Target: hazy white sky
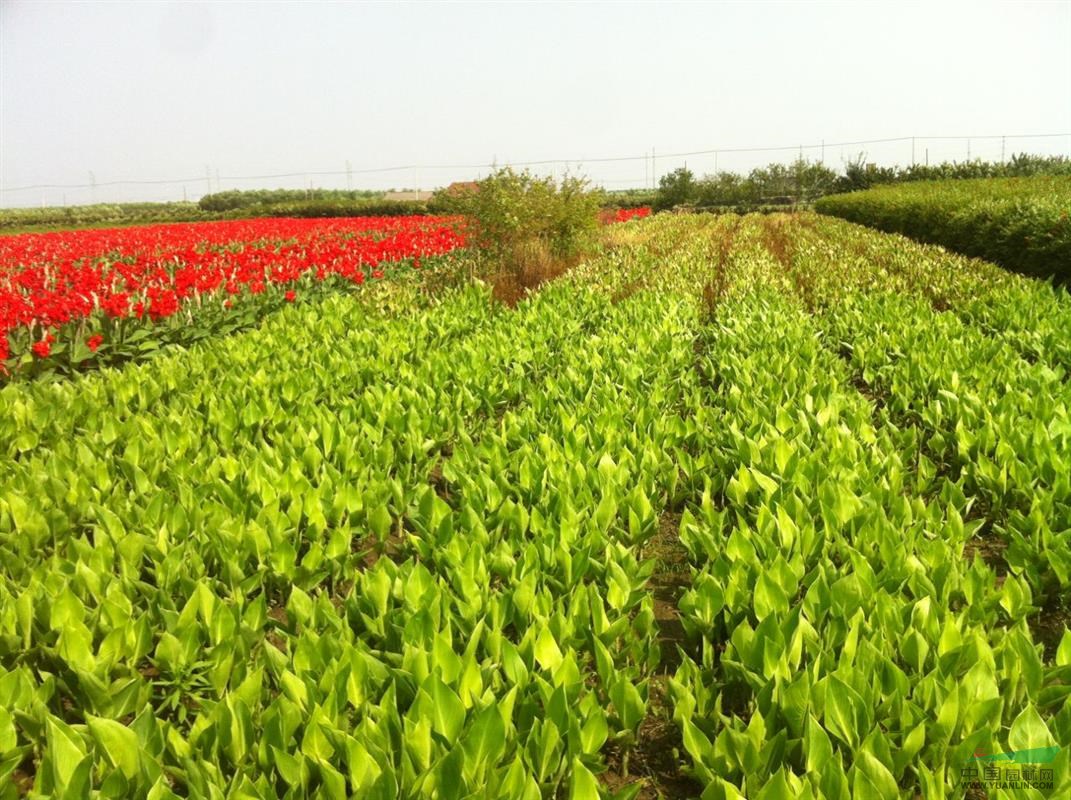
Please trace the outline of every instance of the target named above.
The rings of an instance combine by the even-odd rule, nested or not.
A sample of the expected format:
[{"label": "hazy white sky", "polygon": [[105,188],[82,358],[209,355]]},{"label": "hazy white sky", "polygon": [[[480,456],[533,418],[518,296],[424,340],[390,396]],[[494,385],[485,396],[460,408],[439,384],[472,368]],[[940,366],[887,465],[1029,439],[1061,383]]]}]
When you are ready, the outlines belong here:
[{"label": "hazy white sky", "polygon": [[[840,147],[835,142],[898,137],[1071,133],[1071,2],[871,3],[351,3],[39,2],[0,0],[0,203],[8,205],[138,199],[196,198],[220,175],[221,187],[347,186],[346,161],[356,170],[402,165],[459,165],[564,158],[613,189],[649,181],[649,162],[595,162],[594,158],[706,150],[829,142],[824,159],[833,166],[863,150],[878,162],[910,162],[911,142]],[[433,186],[473,176],[477,170],[428,168],[352,175],[354,187]],[[91,171],[98,183],[134,179],[191,179],[185,184],[12,191],[28,184],[88,184]],[[967,157],[966,140],[917,140],[917,160]],[[790,159],[799,152],[719,154],[718,167],[742,170],[775,159]],[[1007,151],[1071,152],[1071,137],[1006,142]],[[1000,140],[971,141],[971,156],[1000,158]],[[688,166],[701,173],[714,170],[714,155],[688,157]],[[294,172],[299,177],[236,181],[229,177]],[[662,156],[655,163],[660,174],[686,160]],[[305,176],[316,171],[339,171],[337,176]]]}]

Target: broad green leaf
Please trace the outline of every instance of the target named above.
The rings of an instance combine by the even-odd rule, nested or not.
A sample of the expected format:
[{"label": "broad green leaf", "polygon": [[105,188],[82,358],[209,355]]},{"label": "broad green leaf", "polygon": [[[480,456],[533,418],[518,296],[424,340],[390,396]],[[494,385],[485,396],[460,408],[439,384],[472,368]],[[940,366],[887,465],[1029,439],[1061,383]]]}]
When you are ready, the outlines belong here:
[{"label": "broad green leaf", "polygon": [[94,739],[103,750],[112,766],[120,770],[128,778],[134,778],[138,772],[140,759],[138,738],[134,731],[114,720],[87,715],[87,722]]},{"label": "broad green leaf", "polygon": [[600,795],[596,778],[585,765],[581,762],[579,758],[575,758],[572,763],[572,772],[569,795],[570,800],[599,800]]},{"label": "broad green leaf", "polygon": [[548,627],[544,625],[535,639],[534,654],[537,661],[543,669],[554,672],[561,663],[563,658],[562,653],[554,636]]},{"label": "broad green leaf", "polygon": [[1032,703],[1026,707],[1013,721],[1008,738],[1008,745],[1010,750],[1015,751],[1029,750],[1054,746],[1056,742],[1045,723]]}]

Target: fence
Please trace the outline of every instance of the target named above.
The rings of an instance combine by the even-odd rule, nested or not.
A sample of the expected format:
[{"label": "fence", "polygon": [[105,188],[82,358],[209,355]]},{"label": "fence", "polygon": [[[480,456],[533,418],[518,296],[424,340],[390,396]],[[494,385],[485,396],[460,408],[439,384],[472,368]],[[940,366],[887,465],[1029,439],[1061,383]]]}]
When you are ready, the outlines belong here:
[{"label": "fence", "polygon": [[511,166],[559,176],[568,172],[585,174],[596,184],[609,189],[656,187],[661,176],[683,165],[698,175],[723,171],[745,172],[771,162],[787,163],[801,157],[836,168],[863,153],[867,160],[886,166],[978,159],[1002,162],[1019,151],[1040,155],[1071,155],[1071,133],[949,136],[911,136],[849,141],[823,141],[771,147],[716,147],[698,150],[666,152],[655,148],[639,155],[526,160],[494,159],[489,163],[403,165],[354,169],[348,161],[341,170],[312,170],[254,175],[220,175],[219,170],[206,165],[202,174],[176,178],[98,180],[95,174],[87,169],[88,183],[40,183],[10,186],[0,184],[0,207],[97,203],[196,200],[203,194],[228,189],[273,188],[352,188],[361,181],[361,188],[434,187],[476,178],[498,166]]}]

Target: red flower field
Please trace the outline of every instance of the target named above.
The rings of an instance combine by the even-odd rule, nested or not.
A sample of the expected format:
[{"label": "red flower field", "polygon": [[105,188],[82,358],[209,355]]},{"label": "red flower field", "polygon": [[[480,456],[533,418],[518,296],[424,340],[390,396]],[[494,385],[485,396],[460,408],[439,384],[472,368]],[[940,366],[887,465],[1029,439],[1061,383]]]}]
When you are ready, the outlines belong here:
[{"label": "red flower field", "polygon": [[308,275],[320,280],[336,275],[358,284],[383,275],[381,264],[413,259],[413,266],[419,266],[419,258],[444,254],[465,244],[457,218],[413,216],[317,219],[262,219],[0,236],[0,362],[29,353],[40,359],[51,356],[56,332],[71,332],[71,340],[83,341],[87,332],[94,335],[86,341],[88,352],[95,353],[108,339],[90,330],[92,321],[149,320],[156,324],[192,306],[198,308],[219,298],[219,308],[235,307],[223,301],[245,295],[260,295],[272,287],[281,286],[288,302],[297,298],[293,283]]}]

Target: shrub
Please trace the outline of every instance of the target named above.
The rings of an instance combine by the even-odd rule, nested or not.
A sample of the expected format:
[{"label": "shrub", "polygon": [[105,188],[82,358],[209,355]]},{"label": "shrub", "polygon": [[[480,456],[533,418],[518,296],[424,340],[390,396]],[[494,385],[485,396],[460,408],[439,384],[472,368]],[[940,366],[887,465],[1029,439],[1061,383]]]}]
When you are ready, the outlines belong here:
[{"label": "shrub", "polygon": [[497,271],[494,277],[497,297],[511,304],[527,291],[567,269],[581,257],[593,241],[603,194],[590,190],[586,179],[570,176],[558,181],[551,177],[538,177],[528,171],[518,172],[506,167],[469,187],[438,193],[432,203],[437,210],[465,216],[469,221],[471,239],[484,249]]},{"label": "shrub", "polygon": [[698,188],[693,174],[687,167],[682,167],[662,176],[659,182],[659,187],[654,205],[655,211],[661,211],[695,203],[698,195]]},{"label": "shrub", "polygon": [[822,198],[814,205],[817,211],[883,230],[903,234],[927,243],[940,244],[967,255],[983,258],[1014,270],[1038,276],[1054,276],[1061,282],[1071,282],[1071,176],[1057,177],[1037,176],[1026,178],[998,178],[904,183]]}]

